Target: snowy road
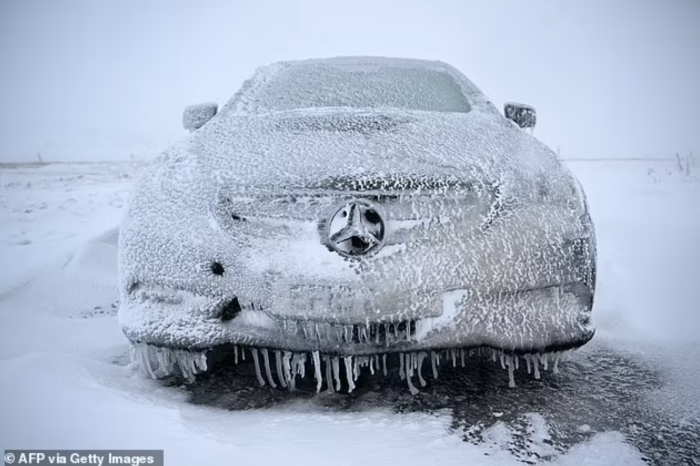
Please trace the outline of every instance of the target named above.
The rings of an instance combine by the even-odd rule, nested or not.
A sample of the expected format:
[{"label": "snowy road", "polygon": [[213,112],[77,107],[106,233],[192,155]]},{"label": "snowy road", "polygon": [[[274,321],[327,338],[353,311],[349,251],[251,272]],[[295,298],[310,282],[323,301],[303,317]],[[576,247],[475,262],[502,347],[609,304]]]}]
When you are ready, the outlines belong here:
[{"label": "snowy road", "polygon": [[571,356],[557,376],[547,371],[539,382],[519,371],[516,390],[507,388],[507,373],[490,361],[469,359],[467,369],[441,367],[440,377],[413,398],[397,377],[367,377],[352,395],[313,395],[303,389],[296,394],[257,388],[251,367],[243,365],[204,378],[191,387],[171,387],[146,379],[127,364],[127,344],[116,326],[115,237],[109,231],[118,225],[131,182],[141,165],[134,163],[66,164],[0,167],[0,380],[4,393],[0,401],[0,448],[163,448],[167,464],[246,464],[353,464],[359,461],[393,464],[521,464],[525,462],[567,465],[609,465],[664,464],[700,464],[700,221],[700,166],[683,173],[673,160],[639,161],[569,162],[588,192],[599,243],[599,286],[594,315],[599,331],[593,342]]}]

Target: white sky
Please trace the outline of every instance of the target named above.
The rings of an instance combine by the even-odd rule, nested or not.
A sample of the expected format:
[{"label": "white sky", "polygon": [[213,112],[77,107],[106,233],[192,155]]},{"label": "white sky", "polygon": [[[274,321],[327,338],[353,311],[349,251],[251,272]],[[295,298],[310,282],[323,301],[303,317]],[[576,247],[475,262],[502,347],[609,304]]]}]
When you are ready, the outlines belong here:
[{"label": "white sky", "polygon": [[700,153],[700,0],[481,0],[384,0],[320,1],[108,0],[0,0],[0,161],[35,159],[38,152],[46,159],[115,159],[154,155],[185,133],[180,127],[183,106],[211,99],[223,104],[258,66],[285,59],[349,55],[374,55],[437,59],[458,67],[498,105],[513,99],[536,106],[540,122],[535,134],[567,157],[672,157],[676,151]]}]

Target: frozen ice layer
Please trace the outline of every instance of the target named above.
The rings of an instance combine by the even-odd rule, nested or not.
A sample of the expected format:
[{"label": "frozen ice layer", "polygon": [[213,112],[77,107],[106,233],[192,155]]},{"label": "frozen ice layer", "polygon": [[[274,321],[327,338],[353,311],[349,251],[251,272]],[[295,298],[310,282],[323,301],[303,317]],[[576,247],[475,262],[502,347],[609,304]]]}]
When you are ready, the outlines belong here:
[{"label": "frozen ice layer", "polygon": [[398,357],[401,375],[413,393],[425,384],[424,364],[436,375],[440,363],[462,364],[463,349],[491,348],[511,380],[521,364],[537,377],[557,359],[542,355],[584,346],[595,334],[590,318],[596,279],[596,236],[582,187],[553,151],[499,113],[486,96],[461,73],[445,63],[383,58],[351,57],[281,63],[260,69],[216,115],[212,105],[188,110],[195,120],[193,133],[158,156],[135,185],[119,235],[119,324],[128,339],[142,350],[138,359],[152,376],[179,370],[188,380],[205,369],[204,353],[222,345],[233,345],[254,361],[259,384],[294,389],[296,379],[307,370],[319,386],[353,388],[362,369],[385,372],[385,359]]}]

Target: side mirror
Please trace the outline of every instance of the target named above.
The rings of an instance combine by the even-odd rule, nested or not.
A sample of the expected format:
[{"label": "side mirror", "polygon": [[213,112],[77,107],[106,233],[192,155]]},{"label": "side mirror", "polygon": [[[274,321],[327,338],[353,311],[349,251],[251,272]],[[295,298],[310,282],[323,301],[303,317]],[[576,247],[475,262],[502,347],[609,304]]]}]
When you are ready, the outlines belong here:
[{"label": "side mirror", "polygon": [[536,111],[534,107],[524,104],[510,102],[504,104],[504,114],[506,118],[513,121],[521,128],[534,128],[536,124]]},{"label": "side mirror", "polygon": [[218,104],[211,102],[187,106],[184,110],[182,122],[184,129],[185,129],[191,132],[195,131],[200,128],[218,113]]}]

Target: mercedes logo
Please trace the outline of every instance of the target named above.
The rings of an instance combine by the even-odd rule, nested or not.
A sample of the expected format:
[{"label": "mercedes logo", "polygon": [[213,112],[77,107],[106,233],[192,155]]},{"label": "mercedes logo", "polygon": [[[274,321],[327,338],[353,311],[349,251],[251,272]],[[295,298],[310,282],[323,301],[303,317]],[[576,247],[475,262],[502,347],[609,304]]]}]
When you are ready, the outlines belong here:
[{"label": "mercedes logo", "polygon": [[380,248],[384,238],[385,230],[384,221],[377,211],[371,204],[359,201],[351,201],[339,209],[330,219],[328,234],[329,243],[334,250],[345,256],[360,256]]}]

